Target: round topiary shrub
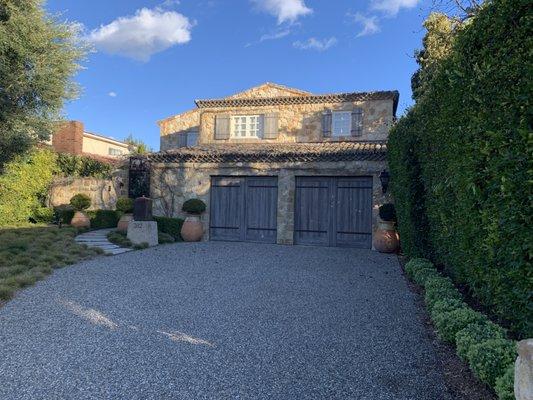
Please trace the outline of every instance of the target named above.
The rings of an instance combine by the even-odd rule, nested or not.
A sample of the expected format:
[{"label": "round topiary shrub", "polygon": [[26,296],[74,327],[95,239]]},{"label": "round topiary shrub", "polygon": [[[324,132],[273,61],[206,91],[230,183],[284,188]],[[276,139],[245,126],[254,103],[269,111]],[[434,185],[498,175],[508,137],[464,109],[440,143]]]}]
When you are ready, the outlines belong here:
[{"label": "round topiary shrub", "polygon": [[390,203],[385,203],[379,207],[379,216],[381,220],[389,222],[396,222],[396,212],[394,204]]},{"label": "round topiary shrub", "polygon": [[425,301],[431,312],[433,308],[434,304],[438,301],[446,299],[453,299],[462,300],[462,297],[460,293],[455,287],[450,279],[440,276],[425,280]]},{"label": "round topiary shrub", "polygon": [[90,197],[84,194],[75,194],[70,200],[70,205],[77,211],[82,211],[88,209],[91,205],[91,201]]},{"label": "round topiary shrub", "polygon": [[515,342],[505,339],[490,339],[471,347],[467,355],[470,367],[476,376],[482,381],[494,388],[497,379],[506,373],[508,366],[515,361],[517,354]]},{"label": "round topiary shrub", "polygon": [[434,266],[429,260],[421,258],[414,258],[407,262],[405,266],[405,271],[408,276],[410,279],[414,279],[415,274],[420,270],[431,269],[436,271],[436,270]]},{"label": "round topiary shrub", "polygon": [[190,214],[199,215],[206,211],[206,205],[202,200],[198,199],[190,199],[186,201],[185,201],[182,207],[182,211]]},{"label": "round topiary shrub", "polygon": [[507,368],[504,374],[496,379],[495,387],[494,388],[499,400],[515,400],[514,391],[514,384],[515,366],[512,362]]},{"label": "round topiary shrub", "polygon": [[412,278],[414,282],[423,287],[425,287],[427,282],[432,279],[441,277],[441,275],[433,268],[422,268],[417,270],[416,270]]},{"label": "round topiary shrub", "polygon": [[458,299],[454,298],[444,298],[446,299],[439,300],[435,302],[430,312],[431,319],[434,320],[436,315],[452,311],[459,309],[467,308],[467,305],[462,301]]},{"label": "round topiary shrub", "polygon": [[480,324],[488,322],[487,318],[482,314],[468,308],[462,308],[446,312],[440,313],[435,313],[434,317],[435,317],[434,321],[439,337],[448,342],[455,344],[456,334],[470,324]]},{"label": "round topiary shrub", "polygon": [[119,197],[117,201],[116,206],[116,210],[125,213],[125,214],[134,212],[133,211],[134,205],[134,200],[130,198],[126,197]]},{"label": "round topiary shrub", "polygon": [[505,331],[497,325],[489,321],[481,324],[469,324],[463,329],[457,332],[455,339],[457,353],[462,359],[467,360],[467,354],[471,347],[484,341],[491,339],[505,339]]}]

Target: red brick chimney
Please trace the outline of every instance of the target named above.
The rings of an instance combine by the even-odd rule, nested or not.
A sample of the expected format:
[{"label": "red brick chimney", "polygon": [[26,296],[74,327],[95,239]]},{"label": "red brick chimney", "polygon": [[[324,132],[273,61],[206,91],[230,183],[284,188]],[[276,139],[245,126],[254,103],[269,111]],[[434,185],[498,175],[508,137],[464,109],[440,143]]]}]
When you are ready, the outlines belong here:
[{"label": "red brick chimney", "polygon": [[61,152],[73,154],[82,154],[83,140],[84,126],[82,122],[78,121],[67,121],[69,122],[62,123],[57,131],[52,135],[52,146],[57,152]]}]

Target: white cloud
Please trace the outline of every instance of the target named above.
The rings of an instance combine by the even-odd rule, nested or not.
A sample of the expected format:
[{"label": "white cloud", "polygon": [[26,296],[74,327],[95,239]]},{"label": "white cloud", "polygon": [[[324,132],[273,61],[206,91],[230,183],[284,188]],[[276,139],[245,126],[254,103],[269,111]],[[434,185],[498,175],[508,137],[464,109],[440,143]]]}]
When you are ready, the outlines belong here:
[{"label": "white cloud", "polygon": [[134,16],[119,17],[107,25],[103,25],[88,34],[87,40],[94,44],[97,49],[110,54],[117,54],[143,61],[148,61],[153,54],[163,51],[175,45],[187,43],[191,40],[191,30],[194,24],[186,17],[174,11],[165,11],[159,8],[151,9],[144,8],[137,11]]},{"label": "white cloud", "polygon": [[306,6],[304,0],[250,0],[257,5],[260,10],[267,12],[276,17],[279,25],[285,22],[294,23],[299,17],[307,15],[314,11]]},{"label": "white cloud", "polygon": [[371,9],[382,12],[389,16],[393,16],[397,15],[399,11],[403,8],[414,8],[421,0],[371,0]]},{"label": "white cloud", "polygon": [[180,4],[180,0],[164,0],[161,4],[162,7],[172,7],[176,6]]},{"label": "white cloud", "polygon": [[311,50],[324,51],[335,45],[337,43],[337,39],[334,37],[327,39],[317,39],[313,37],[305,41],[295,41],[292,45],[296,48],[304,50]]},{"label": "white cloud", "polygon": [[109,97],[117,97],[117,93],[113,91],[110,91],[108,94]]},{"label": "white cloud", "polygon": [[289,35],[292,32],[288,29],[284,29],[286,30],[279,30],[271,33],[265,34],[261,36],[259,41],[262,42],[268,40],[275,40],[280,39]]},{"label": "white cloud", "polygon": [[377,16],[370,16],[368,17],[360,13],[356,13],[356,14],[349,15],[351,16],[355,22],[359,23],[362,27],[361,31],[357,35],[356,37],[359,37],[371,35],[380,32],[380,27],[378,24],[378,20]]}]

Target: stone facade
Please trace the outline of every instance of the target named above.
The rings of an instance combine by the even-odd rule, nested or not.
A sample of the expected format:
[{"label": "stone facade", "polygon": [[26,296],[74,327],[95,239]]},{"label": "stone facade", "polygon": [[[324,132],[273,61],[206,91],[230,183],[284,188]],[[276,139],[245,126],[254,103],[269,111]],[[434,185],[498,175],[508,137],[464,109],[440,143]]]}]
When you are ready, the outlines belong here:
[{"label": "stone facade", "polygon": [[[301,142],[386,140],[390,128],[394,119],[395,104],[393,99],[356,101],[348,102],[331,102],[304,104],[294,104],[254,107],[235,107],[199,108],[159,121],[161,136],[161,150],[168,150],[177,147],[178,140],[177,136],[188,131],[200,132],[198,144],[233,142],[244,143]],[[256,139],[236,139],[218,140],[214,139],[215,123],[215,115],[220,114],[237,115],[278,113],[279,121],[278,137],[274,140]],[[344,137],[324,138],[322,132],[322,116],[325,110],[336,111],[351,111],[355,108],[363,108],[363,129],[362,136],[353,137],[349,136]],[[312,95],[310,93],[273,84],[268,83],[225,98],[231,99],[290,97],[300,97]]]},{"label": "stone facade", "polygon": [[387,165],[385,161],[351,161],[349,162],[279,163],[218,164],[214,163],[193,163],[171,164],[164,163],[152,165],[151,184],[151,193],[154,203],[154,214],[167,216],[182,217],[186,216],[180,211],[185,200],[192,198],[199,198],[207,204],[207,211],[201,216],[205,229],[204,240],[209,240],[210,185],[212,176],[276,176],[278,180],[277,239],[278,244],[292,244],[294,232],[294,213],[295,177],[312,175],[335,176],[373,176],[373,215],[374,227],[376,226],[378,215],[378,207],[385,202],[390,201],[389,193],[383,195],[379,175]]}]

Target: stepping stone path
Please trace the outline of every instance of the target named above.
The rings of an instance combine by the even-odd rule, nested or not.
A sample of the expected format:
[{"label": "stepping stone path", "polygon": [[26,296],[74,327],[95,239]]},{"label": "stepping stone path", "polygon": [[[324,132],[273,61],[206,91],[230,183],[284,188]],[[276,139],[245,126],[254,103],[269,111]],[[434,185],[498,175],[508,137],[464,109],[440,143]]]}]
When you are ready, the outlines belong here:
[{"label": "stepping stone path", "polygon": [[127,248],[121,247],[110,242],[107,238],[107,234],[116,229],[102,229],[88,232],[78,235],[75,239],[76,242],[87,245],[89,247],[96,247],[102,249],[106,254],[115,255],[124,253],[134,250],[131,248]]}]

